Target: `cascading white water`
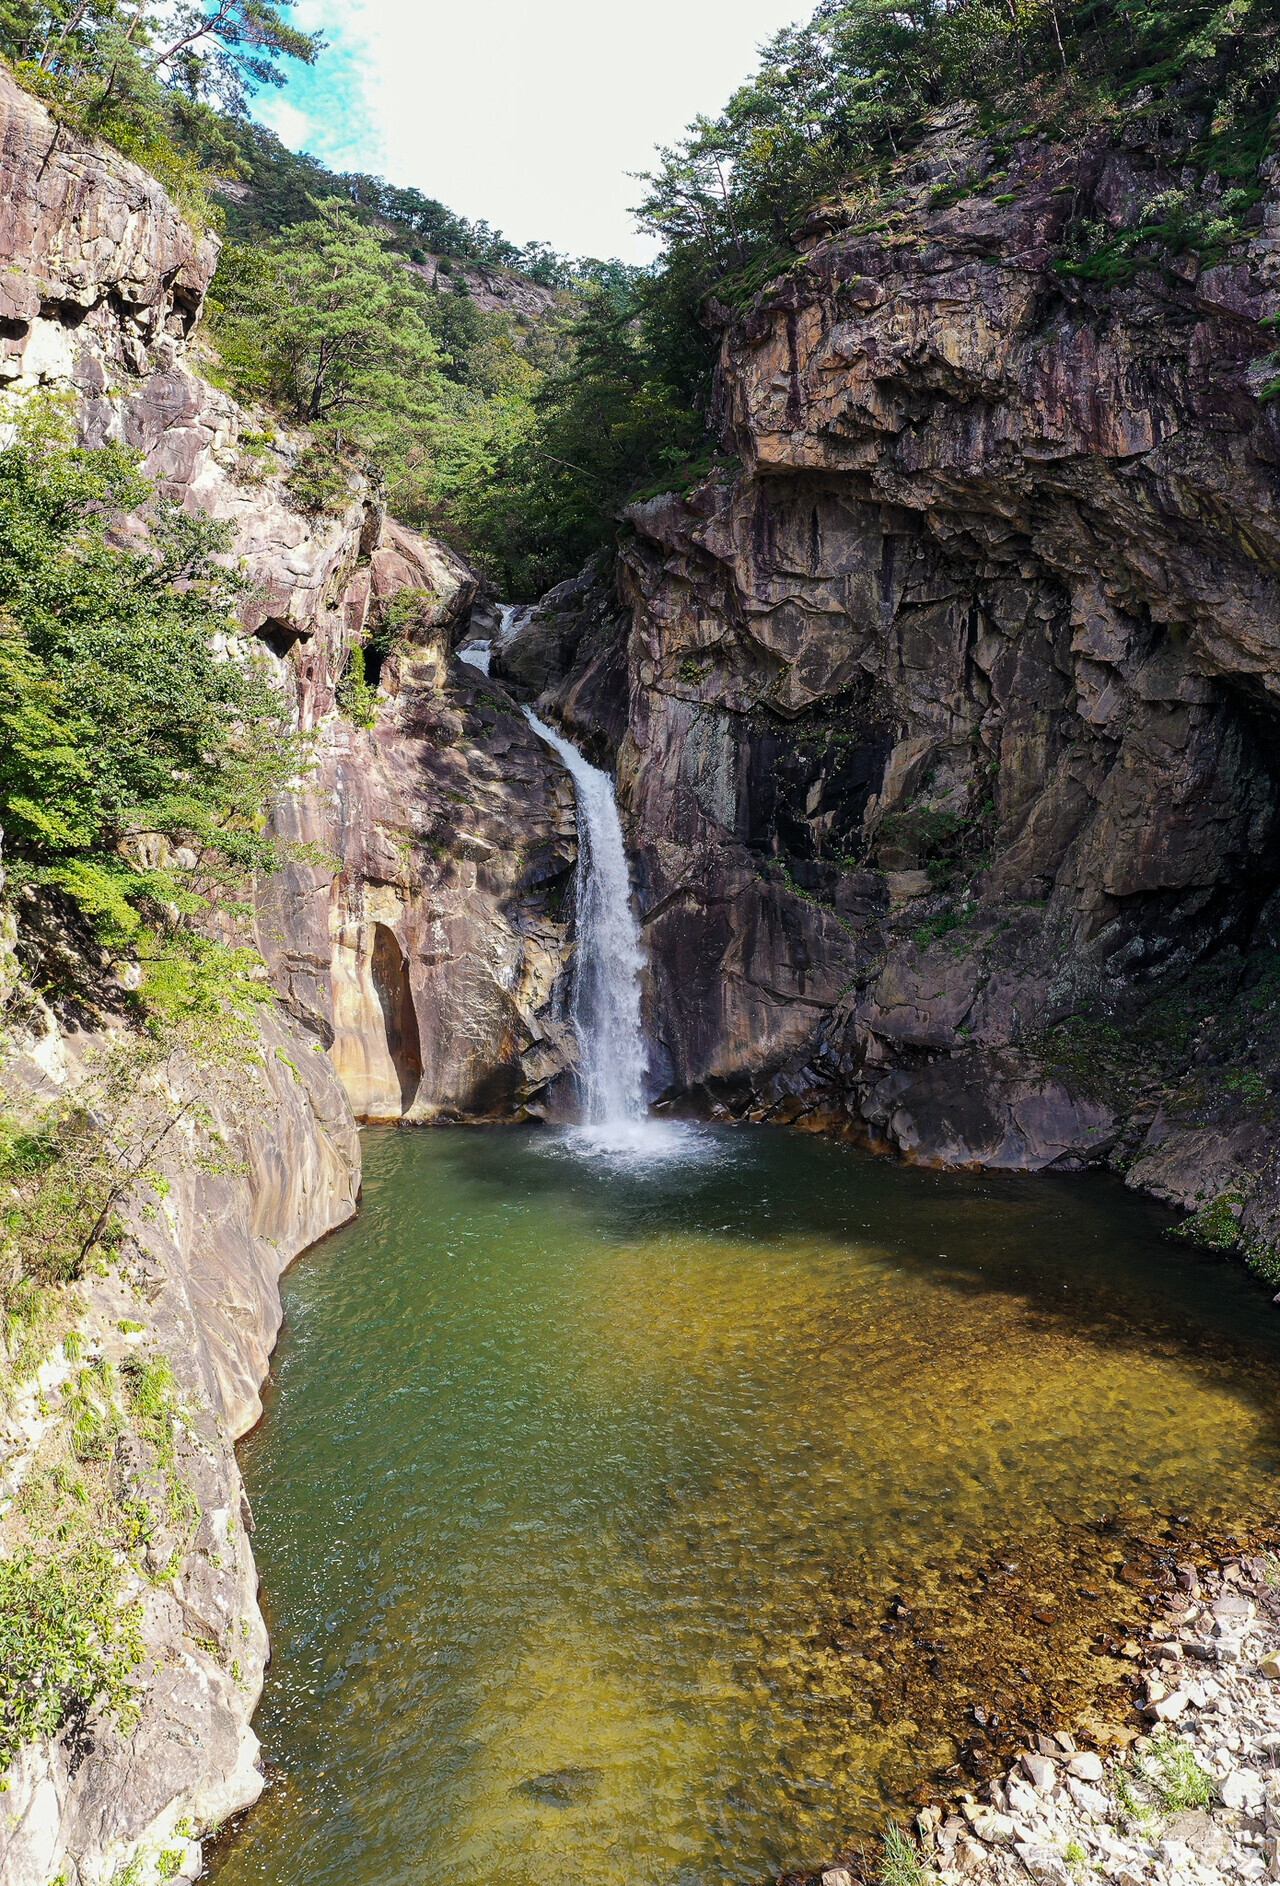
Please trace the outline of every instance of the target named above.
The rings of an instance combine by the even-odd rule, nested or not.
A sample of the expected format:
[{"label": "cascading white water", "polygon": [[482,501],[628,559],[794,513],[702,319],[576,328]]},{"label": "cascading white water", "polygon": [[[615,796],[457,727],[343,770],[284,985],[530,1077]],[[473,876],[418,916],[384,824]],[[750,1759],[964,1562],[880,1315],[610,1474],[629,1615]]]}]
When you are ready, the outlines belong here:
[{"label": "cascading white water", "polygon": [[579,1087],[583,1122],[594,1145],[606,1150],[633,1144],[647,1113],[643,1089],[649,1061],[642,1031],[640,974],[645,966],[640,927],[631,905],[629,871],[613,784],[608,774],[588,763],[570,742],[525,707],[531,728],[560,756],[575,784],[579,852],[575,883],[577,948],[571,1007],[580,1051]]},{"label": "cascading white water", "polygon": [[459,658],[484,674],[489,674],[493,648],[499,648],[518,632],[524,617],[531,612],[533,605],[527,605],[506,603],[497,605],[499,624],[497,636],[491,639],[476,639],[460,646],[457,651]]}]

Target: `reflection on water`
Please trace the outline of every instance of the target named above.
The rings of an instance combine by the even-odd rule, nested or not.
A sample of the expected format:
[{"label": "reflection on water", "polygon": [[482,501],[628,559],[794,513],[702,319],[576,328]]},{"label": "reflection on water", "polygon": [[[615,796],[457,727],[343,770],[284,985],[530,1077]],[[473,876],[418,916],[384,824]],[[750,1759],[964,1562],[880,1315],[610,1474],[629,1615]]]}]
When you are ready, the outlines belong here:
[{"label": "reflection on water", "polygon": [[[294,1268],[286,1281],[287,1322],[266,1419],[243,1448],[275,1653],[257,1729],[282,1774],[221,1865],[220,1886],[477,1886],[498,1877],[520,1886],[714,1886],[817,1861],[882,1821],[887,1803],[955,1752],[936,1720],[918,1720],[879,1632],[885,1598],[926,1587],[945,1634],[948,1580],[959,1590],[996,1548],[1027,1545],[1006,1602],[1051,1651],[1055,1612],[1030,1610],[1043,1567],[1058,1560],[1083,1581],[1100,1512],[1158,1530],[1175,1510],[1202,1524],[1240,1527],[1275,1505],[1279,1320],[1240,1272],[1162,1241],[1160,1214],[1106,1181],[975,1177],[904,1170],[825,1142],[770,1131],[683,1129],[672,1159],[576,1156],[573,1140],[517,1131],[368,1132],[364,1216]],[[954,1646],[914,1633],[912,1654],[941,1671]]]}]

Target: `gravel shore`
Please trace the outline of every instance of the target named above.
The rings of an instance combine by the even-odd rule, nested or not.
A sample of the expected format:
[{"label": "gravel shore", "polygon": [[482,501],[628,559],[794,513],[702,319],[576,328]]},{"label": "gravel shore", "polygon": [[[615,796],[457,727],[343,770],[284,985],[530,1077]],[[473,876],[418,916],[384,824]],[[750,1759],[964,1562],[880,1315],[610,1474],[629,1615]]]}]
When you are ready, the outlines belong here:
[{"label": "gravel shore", "polygon": [[[1027,1879],[1067,1886],[1103,1879],[1117,1886],[1209,1886],[1209,1882],[1280,1880],[1280,1566],[1274,1558],[1247,1558],[1210,1573],[1179,1566],[1178,1587],[1156,1613],[1143,1641],[1124,1646],[1135,1667],[1135,1708],[1143,1726],[1123,1754],[1108,1756],[1077,1745],[1070,1734],[1039,1735],[1003,1778],[987,1783],[982,1798],[965,1794],[921,1811],[911,1829],[912,1841],[889,1836],[880,1873],[885,1886],[1026,1886]],[[854,1886],[856,1871],[839,1864],[822,1872],[823,1886]]]}]

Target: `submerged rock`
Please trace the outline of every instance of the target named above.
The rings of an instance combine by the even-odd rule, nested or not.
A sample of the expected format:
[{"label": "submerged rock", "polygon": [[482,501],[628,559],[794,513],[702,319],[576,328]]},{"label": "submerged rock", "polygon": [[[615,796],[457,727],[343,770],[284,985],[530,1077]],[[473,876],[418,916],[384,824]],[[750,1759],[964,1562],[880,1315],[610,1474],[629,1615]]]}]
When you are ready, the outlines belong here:
[{"label": "submerged rock", "polygon": [[570,1766],[526,1780],[518,1785],[518,1792],[540,1802],[561,1806],[569,1806],[590,1798],[598,1787],[602,1771],[592,1767]]}]

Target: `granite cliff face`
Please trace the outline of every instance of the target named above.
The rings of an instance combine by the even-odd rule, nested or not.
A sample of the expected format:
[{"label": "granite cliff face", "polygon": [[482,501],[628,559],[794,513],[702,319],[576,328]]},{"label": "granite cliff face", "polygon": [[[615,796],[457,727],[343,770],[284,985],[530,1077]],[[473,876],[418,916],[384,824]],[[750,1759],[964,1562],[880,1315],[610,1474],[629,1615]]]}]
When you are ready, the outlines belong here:
[{"label": "granite cliff face", "polygon": [[[137,1729],[30,1747],[9,1773],[0,1872],[17,1886],[97,1886],[137,1854],[149,1879],[164,1845],[251,1800],[260,1785],[249,1724],[266,1652],[231,1443],[250,1423],[279,1318],[278,1273],[291,1256],[354,1210],[360,1164],[353,1119],[496,1119],[546,1111],[575,1051],[566,1020],[574,811],[568,778],[517,711],[535,696],[596,762],[615,757],[645,916],[656,1085],[665,1103],[841,1130],[922,1161],[1030,1168],[1110,1159],[1162,1197],[1218,1213],[1257,1249],[1280,1234],[1280,1171],[1267,1111],[1280,1049],[1272,968],[1280,934],[1280,554],[1268,317],[1280,304],[1280,204],[1271,181],[1252,239],[1202,268],[1190,255],[1098,283],[1058,266],[1080,232],[1133,227],[1140,206],[1180,182],[1172,154],[1141,142],[1066,150],[1028,136],[998,159],[963,112],[936,122],[870,228],[838,209],[812,218],[804,255],[745,309],[723,308],[717,423],[730,461],[692,491],[633,506],[618,587],[598,568],[546,596],[483,677],[454,654],[479,586],[460,558],[393,521],[361,472],[330,512],[303,511],[289,481],[305,442],[244,413],[202,373],[196,319],[217,257],[140,169],[69,138],[0,70],[0,381],[69,391],[84,441],[126,440],[166,498],[226,521],[250,582],[238,631],[266,648],[317,758],[275,819],[306,850],[257,893],[256,932],[278,1004],[265,1018],[252,1106],[222,1120],[240,1165],[211,1177],[192,1143],[172,1156],[167,1211],[133,1213],[130,1266],[92,1285],[84,1328],[108,1362],[135,1336],[171,1364],[185,1400],[183,1468],[202,1514],[171,1579],[138,1579],[153,1666]],[[11,1097],[74,1079],[87,1044],[45,1019],[4,1071]],[[16,1413],[5,1472],[14,1490],[57,1434],[35,1402]],[[1172,999],[1183,1030],[1169,1053],[1153,1045],[1151,1017]],[[145,1494],[154,1463],[121,1463]],[[371,693],[352,685],[358,645]]]},{"label": "granite cliff face", "polygon": [[[1269,1144],[1223,1088],[1181,1095],[1176,1121],[1152,1078],[1125,1094],[1072,1063],[1070,1017],[1128,1016],[1199,963],[1236,964],[1236,993],[1273,935],[1280,868],[1280,614],[1276,405],[1264,399],[1280,260],[1274,162],[1252,236],[1214,261],[1136,262],[1107,287],[1057,266],[1086,225],[1095,248],[1181,179],[1158,144],[1065,149],[1028,136],[998,161],[965,111],[954,111],[904,160],[875,228],[852,229],[847,211],[811,218],[805,254],[744,310],[722,309],[717,425],[735,461],[688,493],[633,506],[620,583],[631,613],[625,686],[584,714],[603,738],[625,708],[618,765],[639,863],[652,963],[651,1009],[667,1091],[740,1114],[842,1126],[918,1159],[1015,1167],[1066,1166],[1120,1153],[1138,1180],[1189,1206],[1246,1180],[1264,1233]],[[597,654],[551,684],[563,710],[601,665]]]},{"label": "granite cliff face", "polygon": [[[0,1551],[21,1552],[29,1541],[26,1494],[67,1469],[68,1395],[88,1362],[115,1372],[162,1359],[172,1371],[179,1417],[171,1462],[144,1438],[126,1429],[115,1442],[106,1481],[146,1540],[141,1562],[122,1569],[120,1602],[140,1604],[144,1659],[134,1674],[138,1720],[124,1730],[111,1719],[72,1720],[57,1738],[27,1744],[7,1772],[0,1826],[0,1878],[9,1886],[42,1886],[60,1876],[71,1886],[100,1886],[133,1864],[139,1881],[168,1876],[195,1877],[201,1865],[197,1835],[253,1803],[264,1786],[251,1722],[268,1653],[250,1541],[252,1522],[233,1447],[262,1412],[258,1392],[281,1321],[278,1278],[294,1256],[355,1213],[361,1152],[345,1094],[329,1067],[295,1027],[267,1012],[262,1016],[257,1063],[221,1085],[197,1067],[172,1070],[178,1092],[197,1091],[206,1123],[175,1138],[161,1161],[164,1209],[147,1193],[129,1201],[121,1263],[81,1284],[76,1347],[56,1343],[32,1381],[9,1398],[0,1429]],[[6,1109],[52,1093],[80,1076],[101,1039],[61,1032],[46,1011],[42,1025],[13,1040],[1,1076]]]},{"label": "granite cliff face", "polygon": [[[292,499],[288,480],[304,442],[245,412],[197,371],[202,357],[187,348],[218,253],[215,239],[195,240],[152,178],[108,149],[77,144],[0,68],[0,159],[5,165],[6,207],[0,229],[0,288],[9,295],[0,370],[12,388],[70,387],[85,444],[118,439],[137,449],[161,496],[231,524],[234,554],[250,579],[241,621],[270,654],[302,726],[317,731],[317,766],[279,822],[324,861],[263,888],[258,942],[277,973],[284,1005],[332,1055],[359,1117],[425,1119],[510,1113],[538,1100],[573,1055],[564,1028],[567,927],[559,911],[575,851],[571,792],[564,772],[529,730],[500,683],[485,683],[452,656],[453,644],[478,590],[475,574],[445,547],[389,520],[375,488],[353,471],[346,502],[316,516]],[[353,647],[372,641],[370,727],[356,725],[334,705]]]},{"label": "granite cliff face", "polygon": [[568,917],[563,905],[576,851],[572,788],[501,687],[454,662],[441,686],[441,665],[416,645],[383,668],[383,700],[371,729],[333,721],[313,789],[280,814],[285,834],[339,854],[342,868],[293,866],[264,887],[257,932],[287,1009],[327,1048],[359,1118],[418,1121],[512,1116],[543,1101],[547,1088],[574,1058],[567,1027]]}]

